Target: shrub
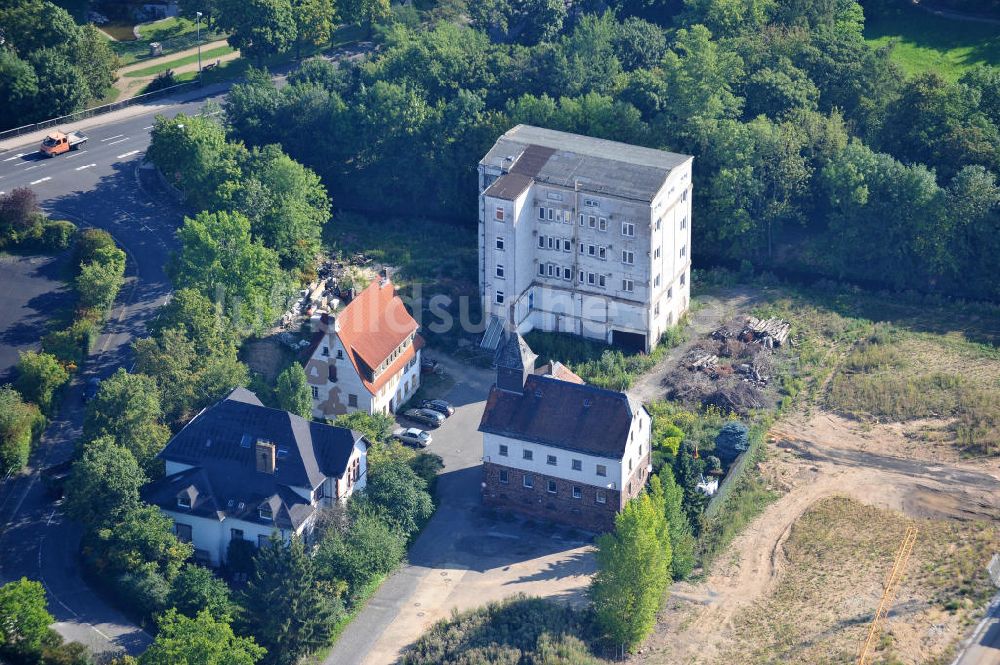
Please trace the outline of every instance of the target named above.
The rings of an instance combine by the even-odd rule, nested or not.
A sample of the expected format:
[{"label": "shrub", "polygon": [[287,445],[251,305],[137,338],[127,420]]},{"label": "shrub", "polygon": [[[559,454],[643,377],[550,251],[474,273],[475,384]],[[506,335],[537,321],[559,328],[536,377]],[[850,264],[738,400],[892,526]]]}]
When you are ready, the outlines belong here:
[{"label": "shrub", "polygon": [[123,283],[123,278],[125,267],[125,253],[116,247],[103,247],[96,250],[92,260],[82,263],[76,279],[76,286],[79,296],[79,306],[85,308],[95,308],[101,310],[106,310],[112,305]]},{"label": "shrub", "polygon": [[41,240],[42,246],[47,249],[61,251],[69,248],[72,244],[77,232],[77,227],[71,222],[64,220],[47,221],[43,224]]},{"label": "shrub", "polygon": [[746,451],[749,447],[749,429],[742,422],[732,421],[723,426],[716,438],[716,453],[719,459],[729,465],[740,453]]},{"label": "shrub", "polygon": [[4,238],[15,238],[35,224],[38,209],[37,198],[33,190],[27,187],[14,188],[10,193],[0,195],[0,234]]},{"label": "shrub", "polygon": [[54,355],[30,351],[21,353],[16,369],[17,375],[15,386],[26,399],[35,403],[46,413],[50,413],[54,393],[69,380],[69,374]]},{"label": "shrub", "polygon": [[25,403],[15,389],[9,386],[0,386],[0,473],[13,469],[20,469],[27,463],[30,453],[33,436],[45,421],[36,405]]},{"label": "shrub", "polygon": [[147,563],[136,569],[120,574],[115,580],[115,593],[123,603],[145,616],[152,616],[167,609],[170,590],[170,584],[156,568],[155,564]]},{"label": "shrub", "polygon": [[91,313],[83,313],[84,315],[78,319],[66,329],[49,333],[42,338],[42,348],[44,352],[51,354],[63,363],[79,365],[89,352],[95,343],[100,331],[97,321],[93,319]]},{"label": "shrub", "polygon": [[144,91],[146,93],[150,93],[177,85],[178,83],[174,75],[173,71],[168,69],[155,77],[146,87]]},{"label": "shrub", "polygon": [[73,261],[77,265],[79,265],[93,261],[97,258],[98,251],[105,248],[116,248],[115,241],[109,233],[100,229],[85,229],[80,235],[76,244]]},{"label": "shrub", "polygon": [[328,580],[345,580],[353,593],[363,588],[372,580],[393,570],[404,557],[406,550],[406,535],[372,514],[362,512],[354,517],[345,533],[341,533],[334,529],[328,532],[321,543],[316,558],[318,573]]}]

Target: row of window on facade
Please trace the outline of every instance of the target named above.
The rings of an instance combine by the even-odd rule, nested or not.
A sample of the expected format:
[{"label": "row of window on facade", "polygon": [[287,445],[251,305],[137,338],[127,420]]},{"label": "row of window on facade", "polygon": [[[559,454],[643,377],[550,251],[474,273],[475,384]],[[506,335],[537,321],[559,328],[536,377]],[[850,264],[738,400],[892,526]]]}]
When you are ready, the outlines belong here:
[{"label": "row of window on facade", "polygon": [[[572,244],[570,239],[538,235],[538,248],[556,251],[571,252]],[[603,260],[607,260],[607,247],[586,243],[579,243],[578,248],[579,254]],[[635,265],[635,251],[622,249],[621,254],[621,262],[626,265]],[[502,251],[504,246],[503,237],[497,236],[497,248]],[[657,247],[653,253],[653,259],[659,259],[662,255],[661,248]],[[686,243],[679,251],[679,257],[682,259],[686,257]]]},{"label": "row of window on facade", "polygon": [[[596,489],[595,494],[595,503],[600,504],[606,504],[607,500],[607,494],[606,490],[600,489]],[[534,476],[526,473],[522,475],[522,486],[529,489],[534,489]],[[510,474],[509,470],[499,469],[498,479],[500,484],[509,484]],[[583,499],[583,487],[578,485],[572,485],[572,499]],[[558,487],[556,481],[551,479],[547,481],[547,492],[554,495],[558,494]]]}]

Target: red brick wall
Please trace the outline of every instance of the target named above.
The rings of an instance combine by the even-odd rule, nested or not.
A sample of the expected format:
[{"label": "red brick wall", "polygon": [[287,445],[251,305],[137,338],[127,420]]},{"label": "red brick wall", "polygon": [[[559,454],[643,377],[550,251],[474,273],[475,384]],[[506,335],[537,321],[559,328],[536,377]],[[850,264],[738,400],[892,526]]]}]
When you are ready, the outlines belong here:
[{"label": "red brick wall", "polygon": [[[483,499],[485,504],[498,509],[515,511],[538,519],[561,523],[592,531],[607,531],[613,529],[615,516],[623,501],[622,493],[615,490],[604,490],[608,500],[604,505],[596,502],[597,487],[531,472],[534,481],[532,489],[524,487],[523,478],[526,472],[513,468],[491,463],[484,463],[484,480]],[[574,484],[582,489],[581,499],[573,499],[572,490]],[[500,470],[507,470],[508,480],[506,484],[500,482]],[[550,479],[556,483],[556,494],[547,491]]]}]

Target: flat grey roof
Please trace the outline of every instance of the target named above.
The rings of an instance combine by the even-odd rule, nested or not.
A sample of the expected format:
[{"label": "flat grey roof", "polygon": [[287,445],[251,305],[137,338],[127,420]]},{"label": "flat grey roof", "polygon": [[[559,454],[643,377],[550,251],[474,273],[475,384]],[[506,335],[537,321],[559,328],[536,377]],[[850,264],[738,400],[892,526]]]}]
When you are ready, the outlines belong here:
[{"label": "flat grey roof", "polygon": [[[690,160],[691,156],[526,125],[517,125],[500,137],[480,163],[487,165],[509,168],[511,174],[530,175],[537,182],[590,192],[648,202],[656,195],[672,170]],[[523,180],[517,178],[517,185],[522,185]]]}]

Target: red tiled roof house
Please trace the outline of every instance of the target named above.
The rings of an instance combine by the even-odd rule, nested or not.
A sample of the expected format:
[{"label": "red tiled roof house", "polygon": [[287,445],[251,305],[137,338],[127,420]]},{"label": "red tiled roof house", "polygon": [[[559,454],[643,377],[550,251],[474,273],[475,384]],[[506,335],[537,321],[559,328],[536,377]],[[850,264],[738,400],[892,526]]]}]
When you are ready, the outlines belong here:
[{"label": "red tiled roof house", "polygon": [[420,385],[420,350],[424,340],[417,334],[418,324],[408,312],[389,279],[383,278],[374,282],[355,297],[345,308],[334,314],[323,314],[319,320],[321,329],[314,333],[305,367],[313,398],[313,415],[323,419],[360,410],[369,413],[392,413],[410,398]]}]

